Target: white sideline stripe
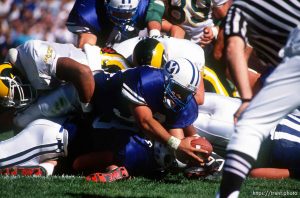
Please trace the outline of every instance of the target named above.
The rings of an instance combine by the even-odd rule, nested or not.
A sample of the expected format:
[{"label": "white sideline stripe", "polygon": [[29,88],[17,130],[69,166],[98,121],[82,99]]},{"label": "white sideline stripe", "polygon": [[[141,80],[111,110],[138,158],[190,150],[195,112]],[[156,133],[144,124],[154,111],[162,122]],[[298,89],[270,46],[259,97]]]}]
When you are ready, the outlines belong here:
[{"label": "white sideline stripe", "polygon": [[300,143],[300,137],[298,137],[294,135],[283,132],[275,132],[274,139],[276,140],[283,139],[288,140],[294,142]]},{"label": "white sideline stripe", "polygon": [[248,168],[243,164],[238,161],[232,159],[228,159],[227,157],[226,163],[226,167],[231,166],[237,169],[241,172],[245,174],[246,175],[248,173],[249,169],[250,168]]}]

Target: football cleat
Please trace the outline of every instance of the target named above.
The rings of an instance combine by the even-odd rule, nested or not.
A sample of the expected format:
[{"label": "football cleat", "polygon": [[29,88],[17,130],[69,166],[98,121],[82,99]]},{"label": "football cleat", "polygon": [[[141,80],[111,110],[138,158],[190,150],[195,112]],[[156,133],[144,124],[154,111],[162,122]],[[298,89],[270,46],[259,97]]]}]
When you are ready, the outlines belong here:
[{"label": "football cleat", "polygon": [[104,173],[94,173],[87,176],[86,179],[88,181],[96,182],[101,183],[114,182],[112,181],[123,180],[129,178],[129,176],[128,172],[125,167],[119,167]]},{"label": "football cleat", "polygon": [[0,175],[9,176],[47,176],[47,172],[46,169],[40,166],[14,166],[12,167],[4,168],[0,169]]}]

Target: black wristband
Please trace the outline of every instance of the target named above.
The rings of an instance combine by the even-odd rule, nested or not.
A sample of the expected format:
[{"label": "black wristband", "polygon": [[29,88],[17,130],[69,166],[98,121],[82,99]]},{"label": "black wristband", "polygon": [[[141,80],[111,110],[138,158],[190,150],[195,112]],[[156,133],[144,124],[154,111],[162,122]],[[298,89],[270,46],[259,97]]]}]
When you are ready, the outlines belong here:
[{"label": "black wristband", "polygon": [[249,102],[253,99],[251,98],[241,98],[241,100],[243,103],[245,102]]}]

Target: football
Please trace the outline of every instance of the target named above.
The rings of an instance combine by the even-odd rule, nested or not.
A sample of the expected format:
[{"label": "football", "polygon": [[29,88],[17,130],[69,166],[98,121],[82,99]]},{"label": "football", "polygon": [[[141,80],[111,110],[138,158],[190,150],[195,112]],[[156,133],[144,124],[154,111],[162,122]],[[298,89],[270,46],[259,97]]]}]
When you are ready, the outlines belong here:
[{"label": "football", "polygon": [[209,152],[206,154],[202,153],[198,154],[202,156],[200,157],[204,157],[206,158],[210,156],[213,151],[213,148],[211,144],[207,139],[203,137],[200,137],[191,141],[191,146],[192,146],[198,149],[203,149]]}]

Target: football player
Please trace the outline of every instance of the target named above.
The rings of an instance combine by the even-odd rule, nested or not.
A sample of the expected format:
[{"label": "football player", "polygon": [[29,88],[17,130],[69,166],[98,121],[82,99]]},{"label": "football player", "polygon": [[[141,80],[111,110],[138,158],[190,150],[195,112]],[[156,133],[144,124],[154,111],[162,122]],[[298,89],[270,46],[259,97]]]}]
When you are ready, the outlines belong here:
[{"label": "football player", "polygon": [[163,69],[159,69],[147,66],[139,67],[118,72],[108,79],[109,75],[101,73],[95,75],[96,88],[93,100],[93,104],[97,112],[105,112],[113,110],[118,116],[123,118],[130,116],[132,111],[135,122],[140,126],[141,130],[153,138],[169,145],[176,150],[178,149],[186,153],[200,162],[203,161],[193,152],[197,150],[191,147],[190,142],[193,138],[185,138],[181,140],[170,135],[170,132],[183,131],[187,134],[195,134],[192,124],[197,116],[197,105],[194,96],[201,80],[200,74],[198,68],[189,60],[183,58],[179,58],[168,61]]},{"label": "football player", "polygon": [[67,150],[68,138],[74,128],[70,127],[68,129],[63,126],[67,126],[65,122],[66,118],[54,118],[52,119],[37,119],[29,124],[17,135],[9,139],[0,142],[1,151],[0,152],[0,173],[3,175],[36,175],[41,176],[52,175],[56,163],[55,159],[67,155]]},{"label": "football player", "polygon": [[[98,73],[94,74],[95,82],[95,89],[91,103],[95,106],[96,112],[106,115],[110,115],[112,111],[116,112],[120,112],[120,117],[124,117],[132,112],[136,121],[141,127],[143,132],[153,136],[159,140],[164,142],[168,142],[173,149],[180,149],[200,162],[203,161],[193,152],[198,150],[190,146],[190,141],[194,138],[188,138],[181,140],[170,135],[166,129],[175,131],[183,129],[187,133],[194,133],[191,124],[197,116],[197,105],[195,102],[194,95],[201,79],[198,67],[186,59],[179,59],[178,61],[170,60],[164,70],[147,67],[143,67],[127,70],[123,72],[118,72],[112,76],[102,71]],[[159,112],[161,121],[159,123],[152,115]],[[124,113],[121,109],[117,109],[116,106],[132,109]],[[119,103],[123,101],[122,98],[126,100],[126,106]],[[151,87],[144,83],[152,81]],[[165,123],[164,128],[160,123]]]},{"label": "football player", "polygon": [[[288,178],[289,177],[298,179],[300,178],[300,174],[298,153],[300,152],[299,131],[300,122],[299,121],[299,111],[297,110],[283,118],[275,128],[271,130],[268,138],[263,144],[261,149],[258,155],[258,159],[252,171],[250,172],[250,176],[254,177],[274,179]],[[226,147],[234,130],[234,126],[233,115],[239,107],[241,103],[239,99],[222,96],[212,93],[205,93],[205,100],[204,104],[199,106],[199,110],[198,117],[193,124],[199,135],[207,138],[212,144],[215,152],[222,156],[225,156]]]},{"label": "football player", "polygon": [[[0,65],[1,105],[5,107],[12,107],[20,109],[13,120],[17,128],[23,128],[32,121],[42,116],[47,117],[52,117],[64,115],[67,112],[73,111],[81,107],[82,111],[87,112],[91,109],[88,102],[93,91],[94,81],[92,72],[102,69],[112,72],[116,68],[124,69],[130,67],[129,62],[121,55],[113,51],[106,49],[101,49],[95,46],[86,45],[83,51],[70,44],[61,44],[37,40],[33,40],[10,50],[7,59],[7,63]],[[71,80],[77,89],[76,91],[72,85],[67,85],[71,88],[59,87],[67,82]],[[38,95],[39,98],[35,105],[25,108],[20,107],[25,107],[37,98]],[[79,106],[72,105],[79,97],[81,102]],[[48,91],[54,89],[53,93]]]},{"label": "football player", "polygon": [[[180,58],[174,60],[168,61],[163,70],[145,66],[127,70],[123,72],[118,72],[112,76],[101,71],[95,75],[96,88],[92,101],[97,112],[102,114],[107,117],[114,111],[118,111],[120,117],[125,117],[127,112],[118,107],[129,108],[133,113],[133,115],[141,130],[142,131],[153,138],[168,144],[174,150],[181,150],[199,162],[204,162],[201,158],[197,156],[194,152],[206,152],[205,150],[192,147],[189,143],[195,138],[191,137],[180,139],[170,135],[170,133],[175,133],[182,130],[187,134],[191,134],[196,133],[191,125],[197,116],[197,105],[193,96],[200,82],[200,74],[198,68],[186,59]],[[117,105],[125,101],[125,106]]]},{"label": "football player", "polygon": [[[141,133],[135,133],[139,130],[130,124],[126,123],[117,119],[110,120],[98,118],[93,122],[93,126],[83,127],[80,128],[79,122],[72,122],[63,118],[58,118],[54,119],[39,119],[29,124],[19,135],[0,143],[3,152],[0,153],[0,170],[1,174],[12,175],[16,174],[25,175],[52,175],[55,163],[54,159],[68,156],[72,163],[72,167],[75,172],[82,172],[89,173],[97,171],[102,173],[94,173],[86,178],[98,182],[109,182],[118,179],[123,179],[118,173],[116,178],[112,177],[110,181],[103,176],[108,175],[112,176],[115,172],[119,173],[123,165],[130,175],[147,175],[157,171],[167,170],[169,168],[185,167],[186,165],[176,159],[171,149],[156,141],[153,142],[144,137]],[[249,174],[254,177],[275,178],[283,178],[288,177],[299,178],[299,162],[294,154],[300,151],[297,141],[297,127],[299,124],[299,116],[295,113],[282,120],[276,128],[270,132],[270,137],[261,152],[262,154],[255,169]],[[207,99],[203,105],[199,106],[199,111],[198,118],[193,124],[201,136],[207,137],[213,145],[215,152],[224,151],[232,132],[233,124],[232,116],[240,104],[240,100],[222,96],[212,93],[206,93]],[[103,173],[105,167],[112,164],[120,166],[117,170]],[[89,133],[83,132],[78,132],[78,130],[90,131]],[[217,156],[215,160],[219,160],[223,158]],[[191,168],[187,168],[186,172]],[[200,176],[207,176],[207,174]]]},{"label": "football player", "polygon": [[[160,12],[156,12],[157,15],[164,18],[162,21],[162,27],[156,29],[161,29],[161,31],[167,30],[168,33],[171,29],[171,36],[176,36],[179,38],[186,38],[196,43],[199,43],[202,47],[206,46],[212,42],[217,37],[218,33],[218,27],[214,24],[214,20],[223,18],[226,14],[229,6],[230,6],[230,1],[226,0],[222,0],[204,1],[201,0],[197,1],[167,1],[163,0],[158,2],[164,3],[165,8],[164,17]],[[169,28],[173,25],[178,26],[184,30],[181,35],[180,33],[172,31],[176,28]]]},{"label": "football player", "polygon": [[205,58],[203,49],[199,46],[187,40],[180,39],[167,36],[161,36],[153,38],[143,37],[138,37],[127,40],[115,46],[116,51],[117,51],[130,61],[132,61],[134,65],[141,65],[145,64],[160,68],[164,63],[166,61],[173,58],[180,57],[188,58],[190,60],[195,64],[199,66],[199,70],[201,71],[204,82],[205,90],[209,92],[214,92],[226,96],[234,96],[234,88],[230,85],[229,81],[221,76],[217,75],[215,71],[209,67],[205,66]]},{"label": "football player", "polygon": [[[52,119],[39,119],[32,122],[16,136],[4,141],[0,142],[1,149],[0,156],[0,175],[46,176],[61,172],[74,174],[79,173],[89,174],[94,172],[86,178],[96,182],[110,182],[115,180],[127,178],[128,174],[132,176],[141,175],[157,175],[162,173],[170,168],[177,168],[180,164],[176,161],[171,149],[156,141],[152,141],[148,139],[134,126],[116,119],[109,120],[98,118],[93,122],[93,126],[84,124],[76,118],[68,118],[63,117]],[[64,170],[54,170],[58,159],[58,163],[68,161],[62,165],[58,165]],[[111,167],[112,163],[115,169],[106,173],[103,172],[107,166]]]},{"label": "football player", "polygon": [[[118,0],[109,0],[101,1],[93,0],[89,1],[77,0],[75,3],[73,8],[66,23],[68,30],[79,35],[78,47],[82,48],[85,43],[101,46],[101,47],[108,46],[112,47],[113,45],[131,37],[138,36],[140,31],[147,27],[147,23],[150,19],[154,24],[156,20],[160,25],[161,19],[156,17],[156,12],[163,13],[163,7],[154,3],[153,0],[128,0],[124,1]],[[149,2],[151,5],[151,10],[147,13]],[[151,30],[156,27],[150,24],[148,26]]]}]

